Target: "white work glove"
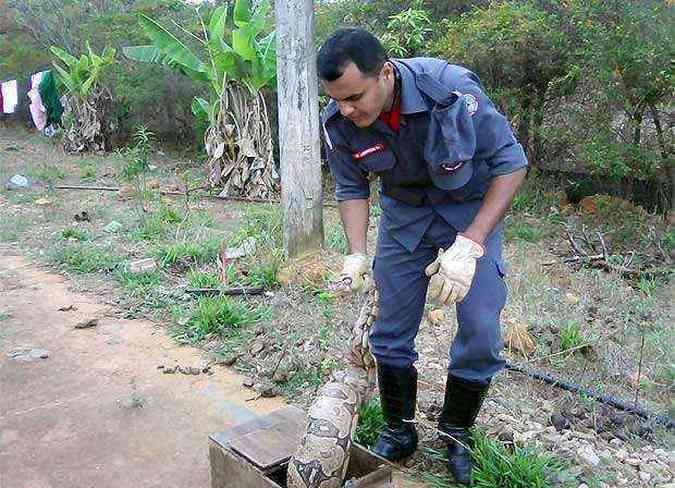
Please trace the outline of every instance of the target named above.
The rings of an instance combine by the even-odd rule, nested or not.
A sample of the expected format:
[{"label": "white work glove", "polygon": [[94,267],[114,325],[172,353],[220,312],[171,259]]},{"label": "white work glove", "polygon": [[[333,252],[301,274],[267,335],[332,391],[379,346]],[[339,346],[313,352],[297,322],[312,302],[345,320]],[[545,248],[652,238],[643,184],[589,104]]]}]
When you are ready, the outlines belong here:
[{"label": "white work glove", "polygon": [[476,268],[476,260],[485,254],[484,247],[459,233],[454,243],[447,251],[440,249],[438,256],[425,270],[426,275],[430,277],[428,296],[430,300],[436,300],[441,304],[447,304],[451,302],[461,302],[465,297],[471,286]]},{"label": "white work glove", "polygon": [[372,259],[367,255],[360,253],[357,253],[344,256],[343,267],[339,280],[340,282],[349,287],[350,291],[355,292],[363,290],[366,284],[366,280],[372,268]]}]

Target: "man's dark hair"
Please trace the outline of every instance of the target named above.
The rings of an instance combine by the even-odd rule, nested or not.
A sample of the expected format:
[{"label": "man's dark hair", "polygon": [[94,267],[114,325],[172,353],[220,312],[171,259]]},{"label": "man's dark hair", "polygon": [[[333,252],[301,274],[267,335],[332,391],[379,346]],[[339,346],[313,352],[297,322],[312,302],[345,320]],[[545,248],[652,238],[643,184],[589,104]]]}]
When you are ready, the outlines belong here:
[{"label": "man's dark hair", "polygon": [[383,47],[377,38],[365,30],[356,28],[349,28],[336,31],[329,39],[325,41],[319,50],[317,60],[318,76],[325,81],[333,81],[342,76],[345,66],[352,61],[364,75],[374,77],[378,75],[388,58]]}]

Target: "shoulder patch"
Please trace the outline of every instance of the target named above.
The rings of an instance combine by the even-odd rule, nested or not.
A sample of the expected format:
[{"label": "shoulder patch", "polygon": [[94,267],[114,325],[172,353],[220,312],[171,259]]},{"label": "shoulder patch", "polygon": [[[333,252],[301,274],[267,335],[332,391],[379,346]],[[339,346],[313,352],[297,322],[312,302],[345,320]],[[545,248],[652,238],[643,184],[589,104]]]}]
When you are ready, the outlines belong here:
[{"label": "shoulder patch", "polygon": [[465,101],[468,113],[472,116],[477,112],[479,106],[479,102],[478,98],[474,95],[469,93],[465,93],[463,97]]}]

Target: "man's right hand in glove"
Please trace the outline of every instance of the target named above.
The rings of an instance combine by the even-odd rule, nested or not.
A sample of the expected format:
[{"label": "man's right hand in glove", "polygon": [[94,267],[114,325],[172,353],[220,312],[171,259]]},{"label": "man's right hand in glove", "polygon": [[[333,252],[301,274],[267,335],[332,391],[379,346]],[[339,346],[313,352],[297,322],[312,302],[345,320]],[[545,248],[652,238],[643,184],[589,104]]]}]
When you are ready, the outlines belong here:
[{"label": "man's right hand in glove", "polygon": [[344,256],[343,268],[339,280],[340,283],[348,286],[350,291],[357,292],[364,290],[366,283],[366,278],[370,273],[372,265],[372,259],[367,255],[360,253],[356,253]]}]

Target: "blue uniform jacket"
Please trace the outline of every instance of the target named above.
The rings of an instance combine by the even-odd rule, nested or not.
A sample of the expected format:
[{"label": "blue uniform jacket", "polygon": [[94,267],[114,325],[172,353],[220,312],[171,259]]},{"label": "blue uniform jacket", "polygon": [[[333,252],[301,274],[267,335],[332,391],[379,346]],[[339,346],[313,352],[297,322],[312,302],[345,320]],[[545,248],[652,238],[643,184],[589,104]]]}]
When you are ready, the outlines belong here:
[{"label": "blue uniform jacket", "polygon": [[[336,181],[336,200],[369,199],[369,174],[381,174],[386,171],[395,172],[398,183],[428,197],[425,205],[413,205],[383,194],[380,199],[383,212],[383,228],[408,250],[414,251],[437,214],[457,231],[464,231],[471,224],[479,209],[493,177],[508,174],[527,166],[528,162],[521,145],[517,143],[508,121],[485,94],[479,79],[475,74],[465,68],[432,58],[413,58],[402,60],[392,60],[399,74],[401,86],[401,128],[397,134],[379,119],[368,128],[359,128],[340,114],[337,102],[331,101],[324,111],[322,123],[328,162]],[[431,183],[429,162],[425,157],[425,148],[438,142],[433,138],[442,138],[441,143],[451,148],[449,153],[461,154],[460,158],[470,158],[474,173],[466,184],[456,190],[442,190]],[[441,113],[446,107],[438,107],[439,100],[423,81],[425,77],[431,77],[463,100],[470,118],[472,144],[461,144],[469,135],[464,128],[459,131],[451,122],[432,135],[429,131],[431,115]],[[452,151],[452,147],[470,147],[471,154],[461,151]]]}]

